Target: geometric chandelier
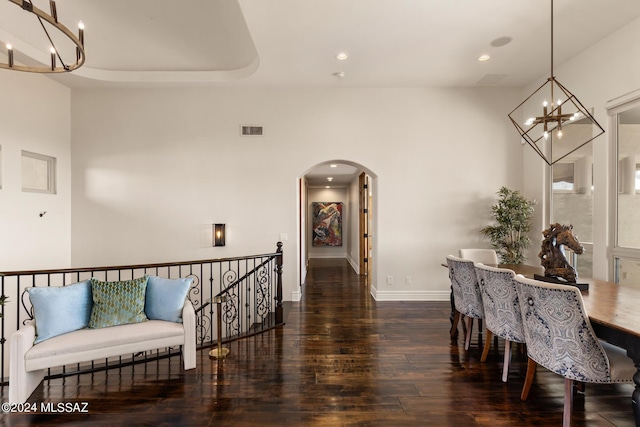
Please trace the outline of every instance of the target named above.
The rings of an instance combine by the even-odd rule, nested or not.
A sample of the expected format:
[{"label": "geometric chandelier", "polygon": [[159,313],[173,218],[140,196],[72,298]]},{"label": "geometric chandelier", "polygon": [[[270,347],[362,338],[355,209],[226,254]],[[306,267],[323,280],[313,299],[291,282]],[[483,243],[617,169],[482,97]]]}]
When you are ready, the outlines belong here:
[{"label": "geometric chandelier", "polygon": [[555,78],[553,72],[553,0],[551,0],[551,74],[547,81],[522,102],[508,115],[520,135],[549,166],[558,162],[604,133],[603,129],[591,114],[574,95]]},{"label": "geometric chandelier", "polygon": [[[4,69],[27,72],[46,73],[60,73],[73,71],[81,67],[85,61],[84,34],[84,26],[81,21],[78,26],[79,28],[78,37],[74,34],[64,25],[58,21],[56,5],[54,0],[49,0],[50,9],[50,13],[45,12],[32,4],[32,0],[7,0],[18,6],[25,12],[32,14],[38,21],[43,32],[43,36],[48,39],[50,46],[50,57],[48,61],[42,61],[45,65],[24,65],[16,63],[14,59],[14,46],[7,42],[6,46],[7,62],[0,62],[0,69]],[[47,27],[51,28],[61,33],[75,45],[75,57],[72,62],[67,63],[61,56],[50,35]]]}]

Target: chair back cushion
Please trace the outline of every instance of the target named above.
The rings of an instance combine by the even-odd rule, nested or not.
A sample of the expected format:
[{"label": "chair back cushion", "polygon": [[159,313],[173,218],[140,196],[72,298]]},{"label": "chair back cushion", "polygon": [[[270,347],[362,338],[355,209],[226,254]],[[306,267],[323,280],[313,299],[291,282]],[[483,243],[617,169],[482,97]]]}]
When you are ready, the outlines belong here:
[{"label": "chair back cushion", "polygon": [[495,335],[507,340],[515,342],[524,343],[525,339],[521,313],[517,292],[513,281],[515,274],[512,270],[506,269],[502,269],[486,266],[482,264],[476,264],[476,272],[482,297],[485,322],[486,327]]},{"label": "chair back cushion", "polygon": [[483,309],[481,297],[473,261],[466,260],[449,255],[447,258],[447,262],[449,269],[449,276],[451,281],[454,298],[454,304],[457,311],[466,316],[474,318],[484,318]]},{"label": "chair back cushion", "polygon": [[610,382],[610,368],[607,356],[592,328],[584,307],[580,291],[575,287],[567,285],[557,285],[516,276],[515,281],[523,319],[528,356],[542,366],[566,378],[584,382]]},{"label": "chair back cushion", "polygon": [[492,249],[459,249],[460,258],[461,258],[473,261],[477,263],[481,263],[494,266],[497,266],[498,262],[498,257],[496,251]]}]

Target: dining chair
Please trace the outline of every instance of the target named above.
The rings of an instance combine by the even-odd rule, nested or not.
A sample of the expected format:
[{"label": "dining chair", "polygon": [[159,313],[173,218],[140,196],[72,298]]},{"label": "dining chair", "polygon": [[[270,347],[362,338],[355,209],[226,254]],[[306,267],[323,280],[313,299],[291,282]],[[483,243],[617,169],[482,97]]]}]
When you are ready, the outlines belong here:
[{"label": "dining chair", "polygon": [[585,309],[581,293],[576,287],[565,285],[558,285],[516,276],[515,281],[522,316],[527,347],[528,365],[525,387],[529,386],[533,379],[529,371],[539,365],[565,378],[564,393],[563,427],[570,427],[573,398],[573,381],[588,383],[612,383],[631,382],[636,370],[633,363],[624,350],[600,340],[596,336]]},{"label": "dining chair", "polygon": [[491,345],[493,335],[505,339],[502,381],[507,383],[511,354],[511,342],[525,343],[524,331],[517,292],[513,281],[515,274],[513,270],[492,267],[476,262],[475,267],[481,293],[484,313],[485,328],[487,332],[481,362],[486,362]]},{"label": "dining chair", "polygon": [[497,266],[499,262],[497,254],[495,250],[491,249],[459,249],[459,257],[465,259],[471,260],[477,263],[481,263],[487,265]]},{"label": "dining chair", "polygon": [[457,323],[460,316],[466,316],[466,321],[465,350],[469,350],[474,318],[479,320],[479,333],[481,333],[481,320],[484,316],[482,301],[474,264],[473,261],[456,257],[452,255],[447,255],[447,264],[449,268],[449,276],[451,281],[454,300],[454,306],[456,311],[454,319],[454,327],[457,327]]}]

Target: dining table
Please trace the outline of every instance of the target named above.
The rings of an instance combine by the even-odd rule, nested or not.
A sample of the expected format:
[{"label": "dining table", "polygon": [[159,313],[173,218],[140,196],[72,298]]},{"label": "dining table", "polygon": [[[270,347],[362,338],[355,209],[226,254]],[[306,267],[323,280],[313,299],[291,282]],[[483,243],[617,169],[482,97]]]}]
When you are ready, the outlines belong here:
[{"label": "dining table", "polygon": [[[635,384],[635,388],[632,394],[632,407],[636,426],[640,427],[640,287],[629,286],[596,279],[579,277],[577,282],[587,284],[589,289],[581,291],[586,311],[596,335],[601,339],[626,350],[627,356],[633,360],[636,370],[633,380]],[[504,264],[497,267],[511,269],[516,273],[532,279],[535,274],[544,275],[544,269],[540,267],[527,265],[508,265]]]}]

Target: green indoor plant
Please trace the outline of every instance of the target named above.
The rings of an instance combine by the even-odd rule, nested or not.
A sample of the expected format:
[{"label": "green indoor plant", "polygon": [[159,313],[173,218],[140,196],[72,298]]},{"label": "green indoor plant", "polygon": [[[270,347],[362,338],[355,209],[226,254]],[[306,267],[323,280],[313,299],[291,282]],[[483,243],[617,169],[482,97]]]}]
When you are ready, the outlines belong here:
[{"label": "green indoor plant", "polygon": [[491,214],[497,225],[486,226],[481,230],[482,234],[488,237],[500,257],[500,262],[504,264],[521,264],[525,259],[523,252],[529,247],[531,242],[528,234],[532,228],[531,220],[534,210],[535,201],[528,200],[517,191],[502,186],[498,192],[499,200],[491,209]]}]

